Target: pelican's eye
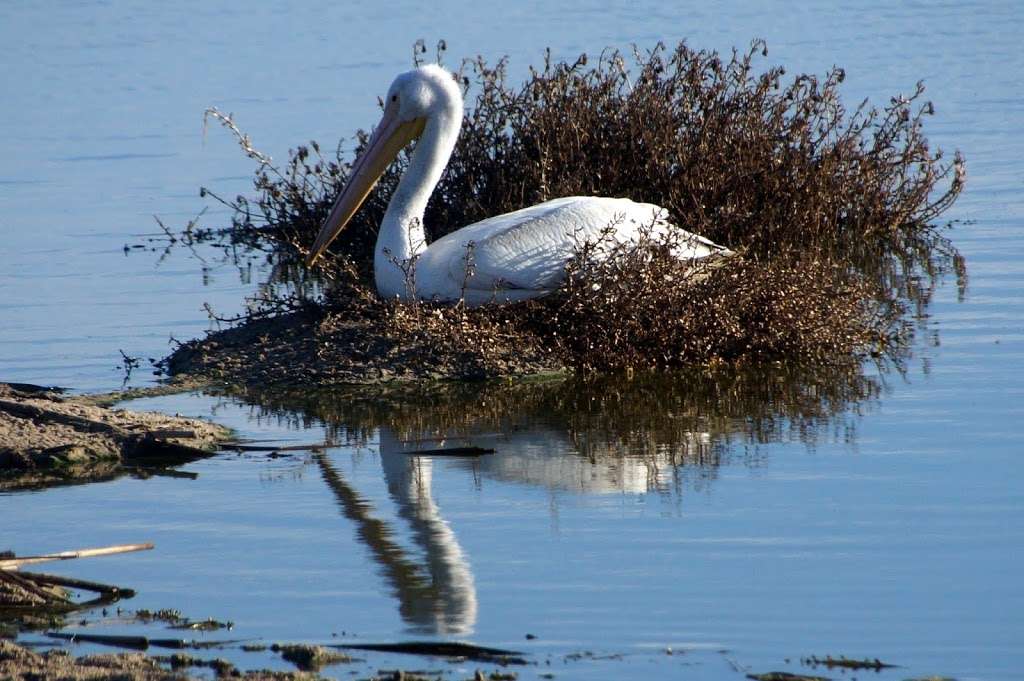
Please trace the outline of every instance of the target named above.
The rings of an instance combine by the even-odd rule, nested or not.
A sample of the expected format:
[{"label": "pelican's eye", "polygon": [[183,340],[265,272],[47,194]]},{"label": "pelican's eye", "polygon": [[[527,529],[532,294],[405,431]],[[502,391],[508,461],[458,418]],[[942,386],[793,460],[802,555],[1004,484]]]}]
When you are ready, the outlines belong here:
[{"label": "pelican's eye", "polygon": [[396,94],[391,96],[391,102],[397,102],[398,97],[397,96]]}]

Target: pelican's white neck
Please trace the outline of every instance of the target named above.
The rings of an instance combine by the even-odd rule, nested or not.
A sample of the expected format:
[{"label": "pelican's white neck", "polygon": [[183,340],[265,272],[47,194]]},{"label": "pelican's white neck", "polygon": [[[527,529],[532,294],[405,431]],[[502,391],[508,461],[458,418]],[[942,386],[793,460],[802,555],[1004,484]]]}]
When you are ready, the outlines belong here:
[{"label": "pelican's white neck", "polygon": [[378,292],[386,298],[403,297],[415,297],[415,291],[410,290],[410,273],[414,271],[416,257],[426,249],[423,220],[427,203],[443,172],[454,148],[461,125],[461,101],[456,101],[436,108],[428,115],[423,132],[411,156],[409,164],[390,201],[379,230],[375,251],[375,279]]}]

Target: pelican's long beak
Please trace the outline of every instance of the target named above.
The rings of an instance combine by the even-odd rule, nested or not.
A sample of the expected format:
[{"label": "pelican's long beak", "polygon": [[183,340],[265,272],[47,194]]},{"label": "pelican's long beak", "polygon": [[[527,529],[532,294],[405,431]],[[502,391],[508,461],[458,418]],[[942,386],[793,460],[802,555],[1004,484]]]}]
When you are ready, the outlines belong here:
[{"label": "pelican's long beak", "polygon": [[389,103],[366,149],[353,166],[348,182],[336,200],[315,241],[306,259],[306,267],[311,267],[317,259],[342,230],[362,204],[387,167],[404,147],[422,134],[426,119],[420,118],[404,122],[397,118],[397,106]]}]

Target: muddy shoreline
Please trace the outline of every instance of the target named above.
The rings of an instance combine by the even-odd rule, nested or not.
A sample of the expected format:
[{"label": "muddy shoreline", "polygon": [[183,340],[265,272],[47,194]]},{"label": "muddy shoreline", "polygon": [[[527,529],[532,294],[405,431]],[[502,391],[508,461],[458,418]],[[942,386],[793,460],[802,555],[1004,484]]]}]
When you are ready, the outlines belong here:
[{"label": "muddy shoreline", "polygon": [[184,679],[205,678],[185,672],[191,667],[207,667],[213,669],[218,678],[237,678],[255,681],[313,680],[323,678],[315,672],[258,670],[242,672],[224,660],[199,660],[181,654],[160,658],[140,653],[97,654],[76,657],[64,650],[53,649],[42,652],[36,652],[13,642],[0,639],[0,679],[59,679],[71,681],[85,680],[154,681],[180,681]]},{"label": "muddy shoreline", "polygon": [[57,389],[31,385],[0,383],[0,491],[21,489],[108,479],[131,472],[179,465],[211,455],[231,435],[227,429],[207,421],[149,412],[135,412],[108,407],[110,402],[131,395],[70,396]]}]

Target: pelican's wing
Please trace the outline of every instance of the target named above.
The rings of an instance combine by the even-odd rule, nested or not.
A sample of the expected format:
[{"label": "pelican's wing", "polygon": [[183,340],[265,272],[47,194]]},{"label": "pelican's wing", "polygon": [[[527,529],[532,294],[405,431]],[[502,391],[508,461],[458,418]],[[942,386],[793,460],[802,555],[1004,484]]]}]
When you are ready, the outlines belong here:
[{"label": "pelican's wing", "polygon": [[[537,291],[556,288],[562,280],[566,263],[571,259],[577,244],[581,243],[598,231],[596,225],[602,216],[579,201],[558,200],[493,218],[471,226],[475,229],[459,231],[459,239],[472,265],[473,276],[469,280],[469,287],[480,290],[513,288]],[[452,263],[450,268],[452,276],[463,276],[465,271],[464,263]]]},{"label": "pelican's wing", "polygon": [[[609,245],[634,241],[648,228],[654,236],[671,228],[665,210],[655,205],[604,197],[569,197],[554,200],[478,222],[458,230],[432,243],[420,257],[417,266],[417,290],[421,298],[441,300],[464,299],[473,305],[497,301],[509,302],[536,297],[557,288],[564,279],[566,266],[582,243],[607,238]],[[728,250],[704,238],[679,230],[680,242],[672,251],[681,259],[701,258],[714,253],[729,254]]]},{"label": "pelican's wing", "polygon": [[[430,245],[420,262],[436,272],[444,265],[451,283],[466,290],[486,292],[508,290],[540,292],[556,288],[563,279],[565,265],[573,256],[579,244],[599,238],[604,230],[613,227],[612,238],[619,242],[634,237],[642,227],[659,221],[661,209],[650,204],[639,204],[629,200],[597,197],[570,197],[551,201],[472,224],[448,235]],[[472,277],[466,274],[467,262],[472,264]]]}]

